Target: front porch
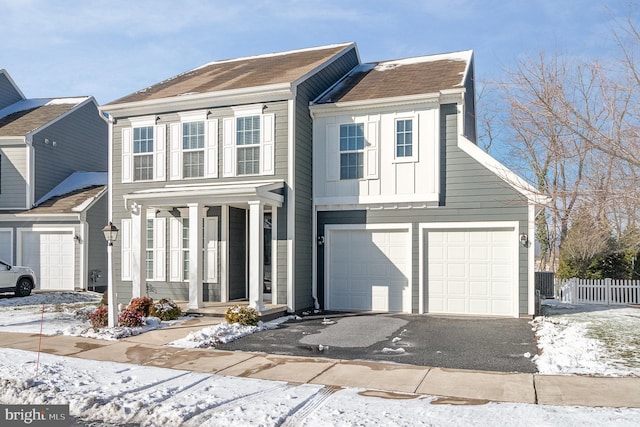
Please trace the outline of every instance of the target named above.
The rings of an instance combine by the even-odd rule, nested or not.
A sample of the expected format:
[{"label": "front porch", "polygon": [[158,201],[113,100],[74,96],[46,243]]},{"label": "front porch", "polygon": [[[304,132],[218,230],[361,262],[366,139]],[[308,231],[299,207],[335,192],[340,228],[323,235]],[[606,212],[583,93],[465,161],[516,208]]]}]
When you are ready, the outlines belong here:
[{"label": "front porch", "polygon": [[279,290],[277,278],[278,241],[276,228],[278,213],[284,202],[283,181],[233,182],[233,183],[173,185],[125,194],[124,199],[131,216],[123,221],[123,260],[130,259],[127,278],[132,282],[132,297],[143,296],[150,285],[165,294],[182,295],[177,300],[186,300],[183,311],[224,315],[226,308],[240,301],[245,301],[263,317],[271,315],[271,302],[283,302],[281,297],[287,293],[283,285]]},{"label": "front porch", "polygon": [[[228,308],[236,305],[245,306],[249,305],[247,301],[211,302],[204,302],[202,307],[196,308],[189,308],[189,304],[188,301],[176,301],[182,312],[187,315],[190,314],[196,314],[211,317],[224,317]],[[286,315],[287,311],[287,304],[278,304],[264,303],[264,310],[259,310],[258,314],[261,321],[269,321]]]}]

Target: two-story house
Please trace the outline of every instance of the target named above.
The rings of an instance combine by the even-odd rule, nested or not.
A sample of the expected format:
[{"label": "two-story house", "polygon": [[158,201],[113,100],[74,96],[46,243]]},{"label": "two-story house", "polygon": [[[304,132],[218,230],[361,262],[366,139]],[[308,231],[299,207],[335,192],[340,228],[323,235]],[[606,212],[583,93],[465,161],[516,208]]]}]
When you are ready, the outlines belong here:
[{"label": "two-story house", "polygon": [[533,313],[533,219],[539,194],[475,145],[473,55],[471,51],[362,65],[354,43],[213,62],[148,87],[100,108],[110,116],[110,157],[111,219],[123,232],[114,247],[114,281],[120,303],[141,295],[187,300],[189,309],[202,307],[205,301],[243,300],[262,310],[265,301],[298,311],[314,307],[332,310],[363,310],[515,316]]},{"label": "two-story house", "polygon": [[110,117],[110,158],[111,220],[121,231],[113,250],[114,280],[118,301],[126,303],[130,298],[145,295],[188,301],[188,308],[199,308],[207,301],[248,300],[252,306],[263,309],[265,301],[297,310],[312,306],[312,255],[315,245],[312,223],[312,124],[308,104],[360,63],[355,44],[349,43],[209,63],[124,97],[101,107]]},{"label": "two-story house", "polygon": [[5,70],[0,70],[0,258],[10,263],[28,266],[36,272],[38,289],[61,290],[90,289],[106,284],[106,245],[101,230],[107,222],[106,180],[107,176],[107,123],[99,114],[96,101],[91,97],[31,99],[26,97]]},{"label": "two-story house", "polygon": [[507,316],[532,315],[534,310],[534,250],[533,246],[535,206],[544,200],[535,190],[476,146],[474,74],[472,51],[453,53],[359,65],[313,102],[310,108],[314,122],[313,225],[318,243],[314,255],[314,297],[320,307],[331,310],[364,310]]}]

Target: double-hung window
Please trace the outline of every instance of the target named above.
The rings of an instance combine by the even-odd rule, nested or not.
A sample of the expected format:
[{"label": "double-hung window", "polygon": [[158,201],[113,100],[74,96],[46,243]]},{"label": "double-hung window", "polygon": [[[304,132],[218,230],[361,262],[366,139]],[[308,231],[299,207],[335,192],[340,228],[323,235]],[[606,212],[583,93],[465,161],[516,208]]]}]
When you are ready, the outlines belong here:
[{"label": "double-hung window", "polygon": [[396,158],[405,158],[413,156],[413,119],[400,119],[396,121]]},{"label": "double-hung window", "polygon": [[260,124],[260,116],[249,116],[245,117],[236,117],[236,138],[237,160],[237,175],[251,175],[260,173],[260,133],[261,129]]},{"label": "double-hung window", "polygon": [[154,145],[154,130],[152,126],[145,127],[133,128],[133,146],[134,168],[134,181],[152,180],[154,177],[154,163],[153,159]]},{"label": "double-hung window", "polygon": [[146,255],[145,259],[146,271],[146,275],[147,279],[152,280],[154,279],[154,257],[154,219],[147,219],[146,228],[146,236],[145,234],[146,242]]},{"label": "double-hung window", "polygon": [[187,178],[204,177],[205,173],[205,134],[203,121],[196,121],[182,123],[183,137],[183,141],[182,145],[183,151],[183,178]]},{"label": "double-hung window", "polygon": [[182,254],[183,252],[182,261],[182,280],[189,280],[189,218],[182,218]]},{"label": "double-hung window", "polygon": [[363,178],[364,170],[364,123],[356,123],[354,124],[340,124],[340,179],[342,180]]}]

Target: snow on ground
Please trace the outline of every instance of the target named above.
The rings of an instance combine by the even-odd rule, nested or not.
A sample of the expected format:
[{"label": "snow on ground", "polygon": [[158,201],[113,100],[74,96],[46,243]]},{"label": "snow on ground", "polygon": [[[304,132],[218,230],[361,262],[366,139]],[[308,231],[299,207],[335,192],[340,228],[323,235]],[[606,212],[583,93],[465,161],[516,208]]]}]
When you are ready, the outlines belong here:
[{"label": "snow on ground", "polygon": [[471,401],[467,402],[397,393],[386,393],[354,388],[341,389],[308,384],[299,385],[283,382],[231,377],[111,362],[84,360],[79,365],[75,359],[46,354],[40,354],[38,372],[35,376],[37,354],[13,349],[0,349],[0,402],[7,404],[69,404],[71,414],[87,422],[97,421],[115,424],[138,424],[144,426],[283,426],[450,426],[601,425],[636,426],[640,409],[585,408]]},{"label": "snow on ground", "polygon": [[[637,425],[640,409],[595,408],[464,401],[350,388],[342,389],[309,384],[298,385],[281,382],[224,376],[111,362],[84,360],[79,364],[75,358],[0,348],[0,404],[69,404],[71,414],[92,425],[195,426],[223,425],[288,426],[411,426],[430,425],[447,426],[470,425]],[[535,360],[541,373],[575,373],[605,375],[638,375],[640,368],[638,352],[640,328],[640,309],[576,306],[546,301],[545,315],[532,321],[542,353]],[[165,322],[150,320],[144,328],[122,328],[93,332],[85,316],[98,304],[100,294],[86,293],[43,293],[24,298],[0,298],[0,331],[34,333],[76,335],[113,339],[165,326]],[[171,344],[184,348],[210,347],[265,328],[276,327],[284,318],[254,327],[242,327],[224,323],[203,329]]]},{"label": "snow on ground", "polygon": [[545,316],[537,317],[532,323],[537,336],[540,353],[535,359],[539,372],[543,374],[580,374],[606,376],[640,376],[640,308],[613,306],[589,305],[573,305],[546,299],[543,308]]}]

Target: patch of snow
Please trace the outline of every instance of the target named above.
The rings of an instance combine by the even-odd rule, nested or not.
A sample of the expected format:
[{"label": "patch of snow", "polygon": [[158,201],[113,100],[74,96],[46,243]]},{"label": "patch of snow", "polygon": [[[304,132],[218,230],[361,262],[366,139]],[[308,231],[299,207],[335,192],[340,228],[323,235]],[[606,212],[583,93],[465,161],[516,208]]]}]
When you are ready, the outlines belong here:
[{"label": "patch of snow", "polygon": [[403,354],[405,353],[405,349],[401,347],[397,348],[385,348],[387,347],[383,348],[382,353],[389,354]]},{"label": "patch of snow", "polygon": [[431,62],[444,60],[470,62],[472,53],[471,49],[466,51],[462,51],[442,54],[431,55],[394,60],[379,62],[375,67],[375,71],[386,71],[405,65],[415,64],[427,62]]},{"label": "patch of snow", "polygon": [[107,185],[108,176],[108,172],[74,172],[40,199],[34,204],[37,206],[49,199],[53,197],[60,196],[85,188],[98,185]]},{"label": "patch of snow", "polygon": [[403,338],[398,337],[395,337],[392,339],[392,343],[396,343],[402,339]]}]

